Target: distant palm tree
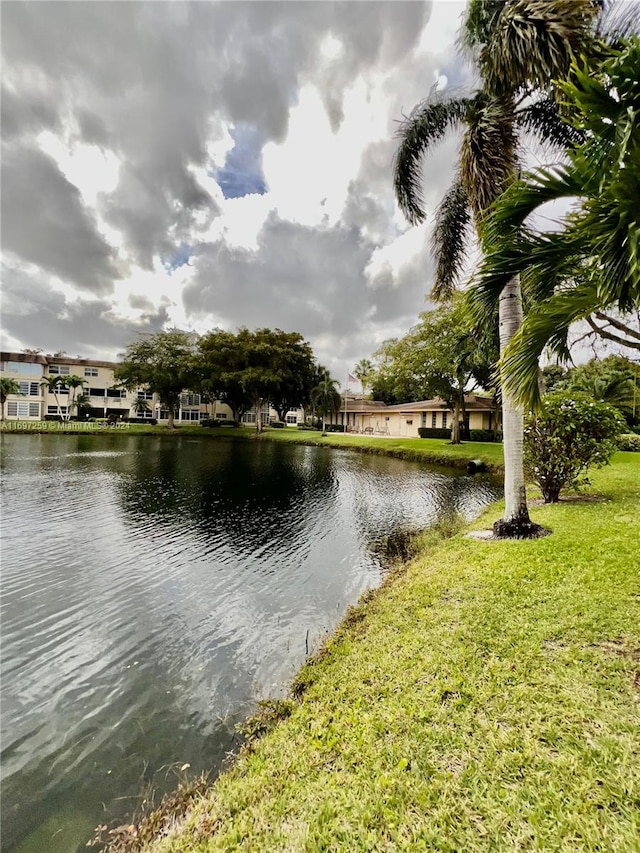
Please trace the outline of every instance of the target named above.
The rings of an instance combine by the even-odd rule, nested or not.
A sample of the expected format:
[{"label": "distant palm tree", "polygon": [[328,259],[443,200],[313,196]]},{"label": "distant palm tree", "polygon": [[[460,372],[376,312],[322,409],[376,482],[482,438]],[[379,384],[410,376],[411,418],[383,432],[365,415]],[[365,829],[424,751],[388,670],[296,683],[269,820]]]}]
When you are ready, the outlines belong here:
[{"label": "distant palm tree", "polygon": [[58,394],[65,383],[64,383],[62,377],[54,375],[55,376],[43,377],[39,385],[51,393],[52,393],[56,402],[58,417],[62,418],[61,406]]},{"label": "distant palm tree", "polygon": [[327,374],[311,392],[311,399],[315,408],[322,416],[322,434],[326,436],[326,416],[340,410],[341,398],[337,389],[338,381],[333,379]]},{"label": "distant palm tree", "polygon": [[8,396],[13,395],[21,395],[20,386],[18,382],[9,378],[4,377],[0,379],[0,420],[5,420],[5,404]]},{"label": "distant palm tree", "polygon": [[67,406],[67,414],[65,418],[68,421],[71,417],[78,404],[76,398],[77,389],[83,387],[85,380],[76,375],[71,375],[66,377],[64,383],[70,390]]},{"label": "distant palm tree", "polygon": [[354,371],[355,376],[361,383],[363,394],[366,394],[366,389],[371,387],[371,379],[375,371],[374,366],[370,360],[366,359],[361,359],[356,365]]},{"label": "distant palm tree", "polygon": [[137,416],[141,416],[145,413],[151,412],[152,411],[146,399],[138,398],[133,400],[131,405],[131,409],[133,409]]}]

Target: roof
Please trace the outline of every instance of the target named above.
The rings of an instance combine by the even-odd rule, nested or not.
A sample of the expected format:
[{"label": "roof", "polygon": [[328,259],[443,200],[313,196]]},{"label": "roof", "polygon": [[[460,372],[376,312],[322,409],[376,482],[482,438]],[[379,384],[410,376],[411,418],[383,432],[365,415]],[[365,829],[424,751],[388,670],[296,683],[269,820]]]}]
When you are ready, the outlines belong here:
[{"label": "roof", "polygon": [[38,353],[26,353],[0,352],[0,362],[10,361],[28,363],[37,363],[42,365],[57,364],[65,364],[81,366],[103,367],[112,369],[116,367],[118,363],[110,361],[84,358],[76,358],[70,357],[65,354],[58,355],[54,355]]},{"label": "roof", "polygon": [[[390,405],[388,406],[381,401],[363,400],[347,397],[347,411],[365,414],[373,412],[408,413],[449,410],[449,405],[439,397],[428,400]],[[470,411],[495,411],[496,405],[492,398],[474,394],[465,395],[465,407]]]}]

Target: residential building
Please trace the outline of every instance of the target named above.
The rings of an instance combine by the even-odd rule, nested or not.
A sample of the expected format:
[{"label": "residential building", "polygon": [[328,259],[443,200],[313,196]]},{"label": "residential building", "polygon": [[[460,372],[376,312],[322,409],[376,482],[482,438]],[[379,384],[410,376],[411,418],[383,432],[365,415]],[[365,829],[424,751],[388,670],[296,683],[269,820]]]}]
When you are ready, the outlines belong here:
[{"label": "residential building", "polygon": [[[418,437],[418,428],[423,427],[433,429],[451,429],[453,413],[446,402],[439,398],[403,404],[387,405],[382,402],[367,400],[358,395],[345,395],[341,410],[333,415],[327,422],[346,426],[346,431],[351,432],[399,437]],[[492,398],[476,394],[465,395],[466,423],[469,430],[495,430],[499,422],[499,408]]]},{"label": "residential building", "polygon": [[[70,412],[70,402],[81,393],[88,398],[88,408],[83,408],[81,416],[88,418],[115,418],[138,417],[167,421],[169,412],[161,407],[158,396],[143,389],[128,391],[117,386],[113,375],[118,362],[69,357],[65,354],[48,355],[37,353],[0,352],[0,376],[15,380],[20,386],[20,395],[8,395],[5,407],[6,420],[42,420],[47,416],[78,416],[77,407]],[[180,404],[175,416],[176,422],[196,422],[214,416],[220,419],[233,419],[228,405],[218,402],[206,403],[199,394],[186,392],[181,395]],[[82,380],[82,386],[73,393],[64,380],[74,375]],[[54,392],[45,383],[52,377],[60,377]],[[148,406],[144,410],[137,404],[143,400]]]}]

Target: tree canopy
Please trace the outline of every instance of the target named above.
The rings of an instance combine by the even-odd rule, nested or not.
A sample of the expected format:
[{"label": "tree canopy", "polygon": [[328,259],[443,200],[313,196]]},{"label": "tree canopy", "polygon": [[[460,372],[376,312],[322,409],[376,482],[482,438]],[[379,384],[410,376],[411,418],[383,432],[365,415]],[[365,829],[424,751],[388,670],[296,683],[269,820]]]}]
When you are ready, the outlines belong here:
[{"label": "tree canopy", "polygon": [[115,379],[123,387],[130,389],[143,388],[158,395],[161,403],[168,411],[168,428],[174,428],[174,411],[178,408],[181,394],[184,390],[193,387],[196,373],[194,360],[196,336],[192,333],[175,329],[142,335],[137,341],[130,344],[120,356],[121,362],[114,372]]},{"label": "tree canopy", "polygon": [[417,401],[439,396],[454,413],[452,440],[457,443],[459,439],[458,425],[464,410],[464,394],[480,385],[487,387],[491,382],[491,369],[497,357],[497,341],[495,335],[493,341],[475,333],[469,314],[460,297],[449,305],[421,314],[420,321],[404,337],[386,342],[376,354],[380,366],[373,382],[375,396],[387,403]]}]

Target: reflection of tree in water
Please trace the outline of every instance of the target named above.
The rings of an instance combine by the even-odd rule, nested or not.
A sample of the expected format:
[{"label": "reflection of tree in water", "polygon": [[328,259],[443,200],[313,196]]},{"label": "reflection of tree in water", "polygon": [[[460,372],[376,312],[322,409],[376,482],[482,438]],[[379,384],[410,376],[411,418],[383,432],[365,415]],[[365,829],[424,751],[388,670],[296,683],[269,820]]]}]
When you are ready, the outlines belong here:
[{"label": "reflection of tree in water", "polygon": [[207,537],[224,532],[231,546],[235,538],[250,539],[254,548],[275,540],[292,539],[303,528],[317,501],[327,499],[335,490],[333,467],[330,454],[314,448],[295,448],[274,443],[225,440],[172,439],[147,441],[136,459],[136,470],[117,484],[125,511],[134,516],[154,516],[175,518]]}]

